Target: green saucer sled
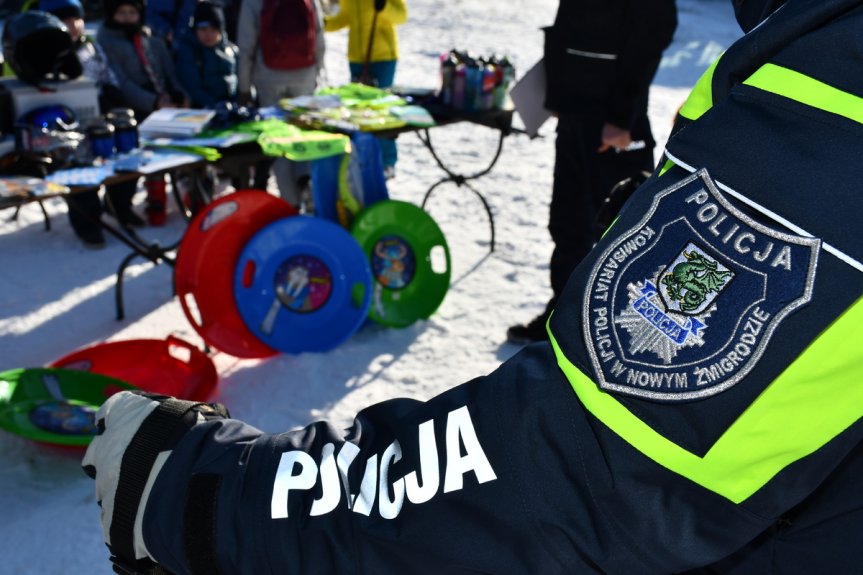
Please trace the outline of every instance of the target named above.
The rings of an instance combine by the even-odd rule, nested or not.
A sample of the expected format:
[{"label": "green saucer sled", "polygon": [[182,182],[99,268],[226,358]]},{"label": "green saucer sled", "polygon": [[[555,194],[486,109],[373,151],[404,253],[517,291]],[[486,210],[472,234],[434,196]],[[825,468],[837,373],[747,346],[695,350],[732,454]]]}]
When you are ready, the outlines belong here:
[{"label": "green saucer sled", "polygon": [[365,208],[354,221],[351,232],[369,259],[374,281],[369,317],[380,324],[392,327],[405,327],[418,320],[430,317],[440,305],[448,289],[450,280],[450,255],[443,233],[429,214],[414,204],[393,200],[384,200]]},{"label": "green saucer sled", "polygon": [[95,413],[106,399],[119,391],[137,389],[132,385],[116,379],[92,373],[73,370],[46,368],[14,369],[0,373],[0,428],[28,439],[57,445],[80,447],[88,445],[96,432]]}]

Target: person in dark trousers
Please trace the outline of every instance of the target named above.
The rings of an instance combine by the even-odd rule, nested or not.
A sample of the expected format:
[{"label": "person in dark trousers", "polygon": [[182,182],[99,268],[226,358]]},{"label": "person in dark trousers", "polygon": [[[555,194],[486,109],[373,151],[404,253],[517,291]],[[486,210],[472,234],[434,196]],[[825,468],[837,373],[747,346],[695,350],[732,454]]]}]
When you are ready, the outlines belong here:
[{"label": "person in dark trousers", "polygon": [[[232,418],[218,406],[124,392],[111,397],[96,415],[97,434],[81,463],[94,480],[103,536],[117,564],[133,574],[157,564],[170,573],[445,575],[492,574],[520,575],[720,573],[727,574],[858,573],[863,560],[863,237],[859,231],[863,202],[860,192],[863,67],[863,0],[789,0],[727,50],[694,87],[666,147],[664,164],[632,195],[607,233],[575,269],[549,321],[550,341],[529,345],[494,371],[424,402],[398,398],[363,409],[347,431],[322,422],[281,434],[267,434]],[[749,31],[780,2],[735,0],[740,22]]]},{"label": "person in dark trousers", "polygon": [[597,214],[615,184],[627,178],[652,171],[654,142],[647,114],[649,88],[664,51],[671,41],[677,24],[675,0],[561,0],[554,25],[546,29],[544,58],[547,82],[545,107],[558,117],[552,196],[550,206],[549,229],[554,245],[550,263],[552,297],[541,314],[526,324],[511,326],[506,337],[511,343],[522,344],[547,339],[546,322],[572,271],[590,250],[603,231],[596,224]]},{"label": "person in dark trousers", "polygon": [[189,95],[192,108],[213,108],[217,103],[235,100],[237,95],[237,47],[229,41],[225,33],[225,23],[222,9],[214,3],[204,0],[195,5],[193,16],[190,23],[191,33],[183,35],[179,40],[175,53],[176,71],[181,84]]}]

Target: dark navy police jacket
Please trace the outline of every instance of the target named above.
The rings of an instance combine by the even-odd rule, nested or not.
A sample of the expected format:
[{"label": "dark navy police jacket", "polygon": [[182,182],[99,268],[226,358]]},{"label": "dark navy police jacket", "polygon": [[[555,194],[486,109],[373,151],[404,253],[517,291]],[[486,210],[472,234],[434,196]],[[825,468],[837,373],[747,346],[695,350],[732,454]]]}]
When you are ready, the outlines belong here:
[{"label": "dark navy police jacket", "polygon": [[863,113],[863,3],[859,0],[792,0],[728,51],[706,77],[667,149],[670,163],[637,191],[607,234],[575,272],[550,322],[551,343],[530,346],[489,375],[463,384],[427,402],[392,400],[363,410],[347,432],[319,422],[297,431],[271,436],[233,419],[196,425],[177,446],[158,477],[145,512],[143,532],[148,549],[168,570],[255,574],[524,574],[721,572],[726,573],[859,573],[863,564],[863,252]]}]

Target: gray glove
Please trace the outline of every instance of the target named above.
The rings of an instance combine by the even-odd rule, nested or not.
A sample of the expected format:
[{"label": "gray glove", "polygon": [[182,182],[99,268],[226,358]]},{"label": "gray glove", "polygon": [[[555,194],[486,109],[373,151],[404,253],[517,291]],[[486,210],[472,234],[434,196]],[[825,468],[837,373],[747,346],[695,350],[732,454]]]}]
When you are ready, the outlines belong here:
[{"label": "gray glove", "polygon": [[96,499],[101,508],[100,519],[105,543],[109,546],[115,566],[129,573],[143,572],[157,562],[148,551],[142,536],[143,515],[150,492],[157,477],[173,448],[188,429],[206,420],[229,417],[227,411],[220,404],[207,404],[177,400],[169,397],[141,392],[121,392],[109,398],[98,411],[96,418],[98,433],[89,446],[82,462],[83,470],[96,481]]}]

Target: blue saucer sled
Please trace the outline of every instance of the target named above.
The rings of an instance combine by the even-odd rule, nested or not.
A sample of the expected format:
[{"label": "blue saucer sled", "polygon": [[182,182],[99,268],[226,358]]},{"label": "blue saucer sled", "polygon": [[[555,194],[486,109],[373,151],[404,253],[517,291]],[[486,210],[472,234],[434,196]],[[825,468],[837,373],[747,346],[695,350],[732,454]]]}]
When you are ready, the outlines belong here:
[{"label": "blue saucer sled", "polygon": [[351,337],[363,324],[370,306],[372,278],[368,261],[359,245],[350,234],[338,225],[326,220],[304,216],[295,216],[278,220],[264,227],[247,242],[238,260],[234,278],[234,295],[238,311],[248,329],[266,345],[285,353],[322,352],[336,347]]}]

